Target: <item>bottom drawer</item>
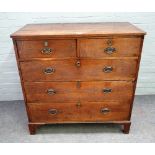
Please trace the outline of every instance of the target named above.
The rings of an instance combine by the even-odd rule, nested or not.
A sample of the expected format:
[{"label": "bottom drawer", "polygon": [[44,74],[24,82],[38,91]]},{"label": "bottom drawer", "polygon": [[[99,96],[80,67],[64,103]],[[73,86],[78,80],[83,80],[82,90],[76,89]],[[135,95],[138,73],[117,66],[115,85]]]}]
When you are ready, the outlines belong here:
[{"label": "bottom drawer", "polygon": [[28,103],[28,107],[29,111],[30,119],[31,122],[35,122],[54,123],[65,123],[80,122],[89,122],[116,121],[127,120],[129,115],[130,103],[114,102],[91,102],[63,103]]}]

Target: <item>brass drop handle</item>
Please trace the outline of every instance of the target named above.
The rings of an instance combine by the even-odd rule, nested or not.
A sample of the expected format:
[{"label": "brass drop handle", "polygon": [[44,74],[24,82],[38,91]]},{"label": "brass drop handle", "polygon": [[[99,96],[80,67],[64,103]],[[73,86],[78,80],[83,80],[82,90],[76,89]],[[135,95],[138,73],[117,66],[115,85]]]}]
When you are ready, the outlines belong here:
[{"label": "brass drop handle", "polygon": [[44,73],[47,74],[53,74],[55,71],[55,69],[51,67],[48,67],[44,69]]},{"label": "brass drop handle", "polygon": [[108,47],[104,49],[104,52],[107,54],[114,54],[112,53],[116,52],[116,48],[112,47],[113,42],[112,39],[109,39],[107,42]]},{"label": "brass drop handle", "polygon": [[103,72],[108,73],[112,72],[113,68],[112,66],[106,66],[103,68]]},{"label": "brass drop handle", "polygon": [[78,67],[82,66],[81,65],[81,64],[80,60],[77,60],[75,65]]},{"label": "brass drop handle", "polygon": [[110,47],[106,47],[108,48],[105,48],[104,52],[108,54],[114,54],[112,53],[116,52],[116,48]]},{"label": "brass drop handle", "polygon": [[104,114],[104,115],[109,113],[110,111],[111,110],[107,108],[103,108],[99,111],[103,114]]},{"label": "brass drop handle", "polygon": [[52,49],[48,47],[44,47],[41,51],[41,53],[46,54],[51,54],[52,53]]},{"label": "brass drop handle", "polygon": [[52,95],[56,94],[56,91],[53,89],[48,89],[47,92],[47,94]]},{"label": "brass drop handle", "polygon": [[58,113],[58,110],[56,109],[49,109],[48,112],[49,114],[54,115]]},{"label": "brass drop handle", "polygon": [[112,89],[110,88],[104,88],[103,91],[103,93],[111,93],[112,91]]}]

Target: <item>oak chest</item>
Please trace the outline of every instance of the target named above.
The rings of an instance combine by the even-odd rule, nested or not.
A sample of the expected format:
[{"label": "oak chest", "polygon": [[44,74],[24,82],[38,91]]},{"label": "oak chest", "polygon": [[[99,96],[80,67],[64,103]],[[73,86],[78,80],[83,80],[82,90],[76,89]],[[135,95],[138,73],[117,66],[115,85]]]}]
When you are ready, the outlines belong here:
[{"label": "oak chest", "polygon": [[140,60],[143,41],[145,32],[128,23],[84,23],[66,24],[28,24],[12,35],[18,66],[22,87],[28,117],[30,134],[34,134],[38,126],[46,124],[67,123],[114,123],[122,125],[124,133],[128,133],[130,128],[131,121],[130,121],[136,85]]}]

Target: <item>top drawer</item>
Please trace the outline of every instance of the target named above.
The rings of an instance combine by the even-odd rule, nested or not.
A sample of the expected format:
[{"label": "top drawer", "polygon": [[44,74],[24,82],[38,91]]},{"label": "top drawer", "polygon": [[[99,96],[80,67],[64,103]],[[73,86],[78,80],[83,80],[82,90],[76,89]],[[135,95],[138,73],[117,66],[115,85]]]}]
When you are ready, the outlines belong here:
[{"label": "top drawer", "polygon": [[111,39],[80,39],[79,43],[80,57],[100,58],[109,57],[132,57],[139,56],[141,49],[140,51],[141,43],[141,38],[115,38]]},{"label": "top drawer", "polygon": [[17,41],[18,50],[19,54],[19,58],[24,60],[28,59],[39,58],[69,58],[76,57],[76,40],[40,40],[38,41]]}]

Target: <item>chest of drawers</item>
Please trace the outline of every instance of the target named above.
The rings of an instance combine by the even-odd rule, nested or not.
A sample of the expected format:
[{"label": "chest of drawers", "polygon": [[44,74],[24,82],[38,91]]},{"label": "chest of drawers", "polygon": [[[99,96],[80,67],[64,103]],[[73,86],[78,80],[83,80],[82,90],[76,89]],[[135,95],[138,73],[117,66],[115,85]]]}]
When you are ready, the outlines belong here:
[{"label": "chest of drawers", "polygon": [[30,134],[35,134],[36,129],[41,125],[47,124],[66,123],[115,123],[121,125],[124,133],[129,133],[131,121],[130,121],[134,97],[142,48],[145,32],[128,23],[85,23],[69,24],[28,24],[16,32],[11,35],[14,45],[21,82],[28,117]]}]

